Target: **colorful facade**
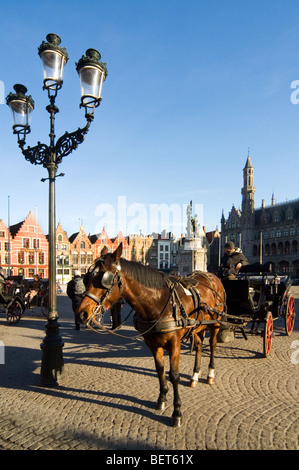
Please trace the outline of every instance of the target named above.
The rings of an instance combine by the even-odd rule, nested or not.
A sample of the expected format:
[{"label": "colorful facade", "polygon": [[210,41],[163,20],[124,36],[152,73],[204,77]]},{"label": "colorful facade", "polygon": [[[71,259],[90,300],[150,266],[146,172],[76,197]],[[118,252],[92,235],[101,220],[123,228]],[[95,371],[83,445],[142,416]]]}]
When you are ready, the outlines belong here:
[{"label": "colorful facade", "polygon": [[10,226],[10,238],[9,232],[2,220],[1,222],[0,229],[5,236],[1,238],[1,266],[7,271],[10,269],[10,275],[21,275],[27,278],[32,277],[36,272],[43,278],[48,278],[48,241],[31,210],[25,220],[17,224]]}]

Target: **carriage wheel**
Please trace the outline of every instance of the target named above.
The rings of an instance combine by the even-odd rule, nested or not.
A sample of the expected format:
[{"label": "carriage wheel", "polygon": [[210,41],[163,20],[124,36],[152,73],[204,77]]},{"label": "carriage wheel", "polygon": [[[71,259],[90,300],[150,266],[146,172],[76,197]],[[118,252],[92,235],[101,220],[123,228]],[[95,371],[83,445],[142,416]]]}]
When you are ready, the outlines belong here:
[{"label": "carriage wheel", "polygon": [[23,312],[23,308],[21,304],[18,300],[12,300],[8,305],[6,311],[6,317],[7,321],[11,324],[16,323],[20,320],[21,317]]},{"label": "carriage wheel", "polygon": [[48,292],[44,294],[41,300],[41,310],[42,314],[46,317],[48,317],[49,309],[49,294]]},{"label": "carriage wheel", "polygon": [[291,335],[292,332],[294,327],[295,319],[295,303],[293,295],[290,295],[287,300],[287,303],[285,315],[285,329],[287,336]]},{"label": "carriage wheel", "polygon": [[273,320],[272,313],[268,312],[266,316],[264,333],[263,336],[263,349],[264,357],[266,358],[269,356],[271,348],[273,336]]}]

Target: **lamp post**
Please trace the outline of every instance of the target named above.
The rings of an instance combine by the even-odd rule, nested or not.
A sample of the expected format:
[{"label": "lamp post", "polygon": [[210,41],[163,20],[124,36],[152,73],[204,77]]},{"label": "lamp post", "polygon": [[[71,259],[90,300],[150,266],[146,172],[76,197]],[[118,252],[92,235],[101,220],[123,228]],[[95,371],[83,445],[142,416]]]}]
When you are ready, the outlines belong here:
[{"label": "lamp post", "polygon": [[46,335],[41,345],[42,353],[42,360],[40,378],[40,385],[49,387],[58,385],[63,375],[64,369],[62,348],[63,342],[59,332],[56,292],[55,202],[55,181],[57,176],[63,176],[57,173],[58,167],[64,157],[68,155],[82,143],[94,117],[94,112],[101,102],[101,92],[103,83],[107,75],[106,63],[100,62],[100,53],[94,49],[88,49],[75,66],[80,78],[81,92],[81,101],[80,106],[85,109],[86,126],[71,133],[66,132],[56,142],[55,129],[55,115],[60,111],[55,104],[57,93],[62,86],[63,69],[68,60],[68,56],[65,48],[60,47],[60,38],[55,34],[47,34],[47,42],[43,41],[38,49],[43,65],[44,84],[43,89],[47,90],[50,103],[46,108],[50,116],[50,144],[46,145],[39,142],[35,147],[25,146],[27,134],[31,132],[30,125],[31,114],[34,108],[34,102],[31,96],[26,96],[27,88],[19,84],[13,86],[15,92],[8,95],[6,100],[12,112],[13,120],[13,133],[17,134],[18,144],[26,160],[33,164],[41,164],[48,172],[49,188],[49,308],[48,321],[46,325]]}]

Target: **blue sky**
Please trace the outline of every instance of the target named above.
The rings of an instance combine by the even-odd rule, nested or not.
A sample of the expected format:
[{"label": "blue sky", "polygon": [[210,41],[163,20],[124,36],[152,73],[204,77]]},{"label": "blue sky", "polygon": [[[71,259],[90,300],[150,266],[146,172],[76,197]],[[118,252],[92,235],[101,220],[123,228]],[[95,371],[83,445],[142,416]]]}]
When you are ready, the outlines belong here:
[{"label": "blue sky", "polygon": [[[251,159],[255,169],[255,205],[259,208],[263,198],[269,205],[273,191],[277,202],[299,198],[297,186],[299,145],[299,105],[295,104],[297,96],[290,84],[299,79],[299,2],[294,0],[90,0],[85,4],[76,0],[47,2],[32,0],[22,6],[2,1],[0,23],[1,62],[0,77],[7,96],[15,83],[23,83],[36,102],[27,144],[33,146],[39,141],[49,144],[49,118],[45,108],[48,103],[47,94],[42,89],[42,66],[36,49],[49,32],[59,34],[70,58],[64,73],[64,83],[56,102],[60,110],[56,118],[56,136],[84,125],[84,112],[79,109],[80,89],[75,64],[89,46],[98,49],[107,65],[109,74],[103,88],[103,100],[85,142],[62,162],[58,170],[66,175],[56,180],[57,218],[69,235],[77,231],[81,219],[87,233],[97,233],[105,224],[111,237],[120,229],[127,235],[127,230],[146,233],[155,225],[151,219],[151,209],[163,204],[181,210],[181,227],[166,226],[166,220],[160,220],[157,229],[170,228],[178,235],[185,230],[185,207],[191,199],[199,210],[201,223],[210,231],[220,224],[222,208],[227,216],[233,204],[241,206],[242,171],[245,164],[249,146]],[[7,223],[7,202],[10,195],[10,216],[12,224],[23,220],[30,210],[37,214],[42,229],[48,233],[48,185],[39,181],[48,175],[43,168],[26,162],[12,133],[9,107],[0,104],[1,157],[0,217]],[[104,217],[110,207],[110,217]]]}]

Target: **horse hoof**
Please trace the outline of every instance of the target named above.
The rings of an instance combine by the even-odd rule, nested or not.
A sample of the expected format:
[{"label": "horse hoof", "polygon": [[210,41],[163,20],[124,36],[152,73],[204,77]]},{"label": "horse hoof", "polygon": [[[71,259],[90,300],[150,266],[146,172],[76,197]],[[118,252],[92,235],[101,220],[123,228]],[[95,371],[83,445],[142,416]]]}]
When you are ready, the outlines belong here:
[{"label": "horse hoof", "polygon": [[198,383],[198,381],[196,380],[192,380],[191,378],[190,382],[190,386],[191,388],[195,388]]},{"label": "horse hoof", "polygon": [[157,409],[159,411],[164,411],[166,408],[166,402],[164,401],[160,402],[157,402],[156,410]]},{"label": "horse hoof", "polygon": [[210,385],[214,384],[214,377],[208,377],[207,379],[207,383]]},{"label": "horse hoof", "polygon": [[182,417],[173,417],[172,420],[172,427],[177,428],[181,426],[182,422]]}]

